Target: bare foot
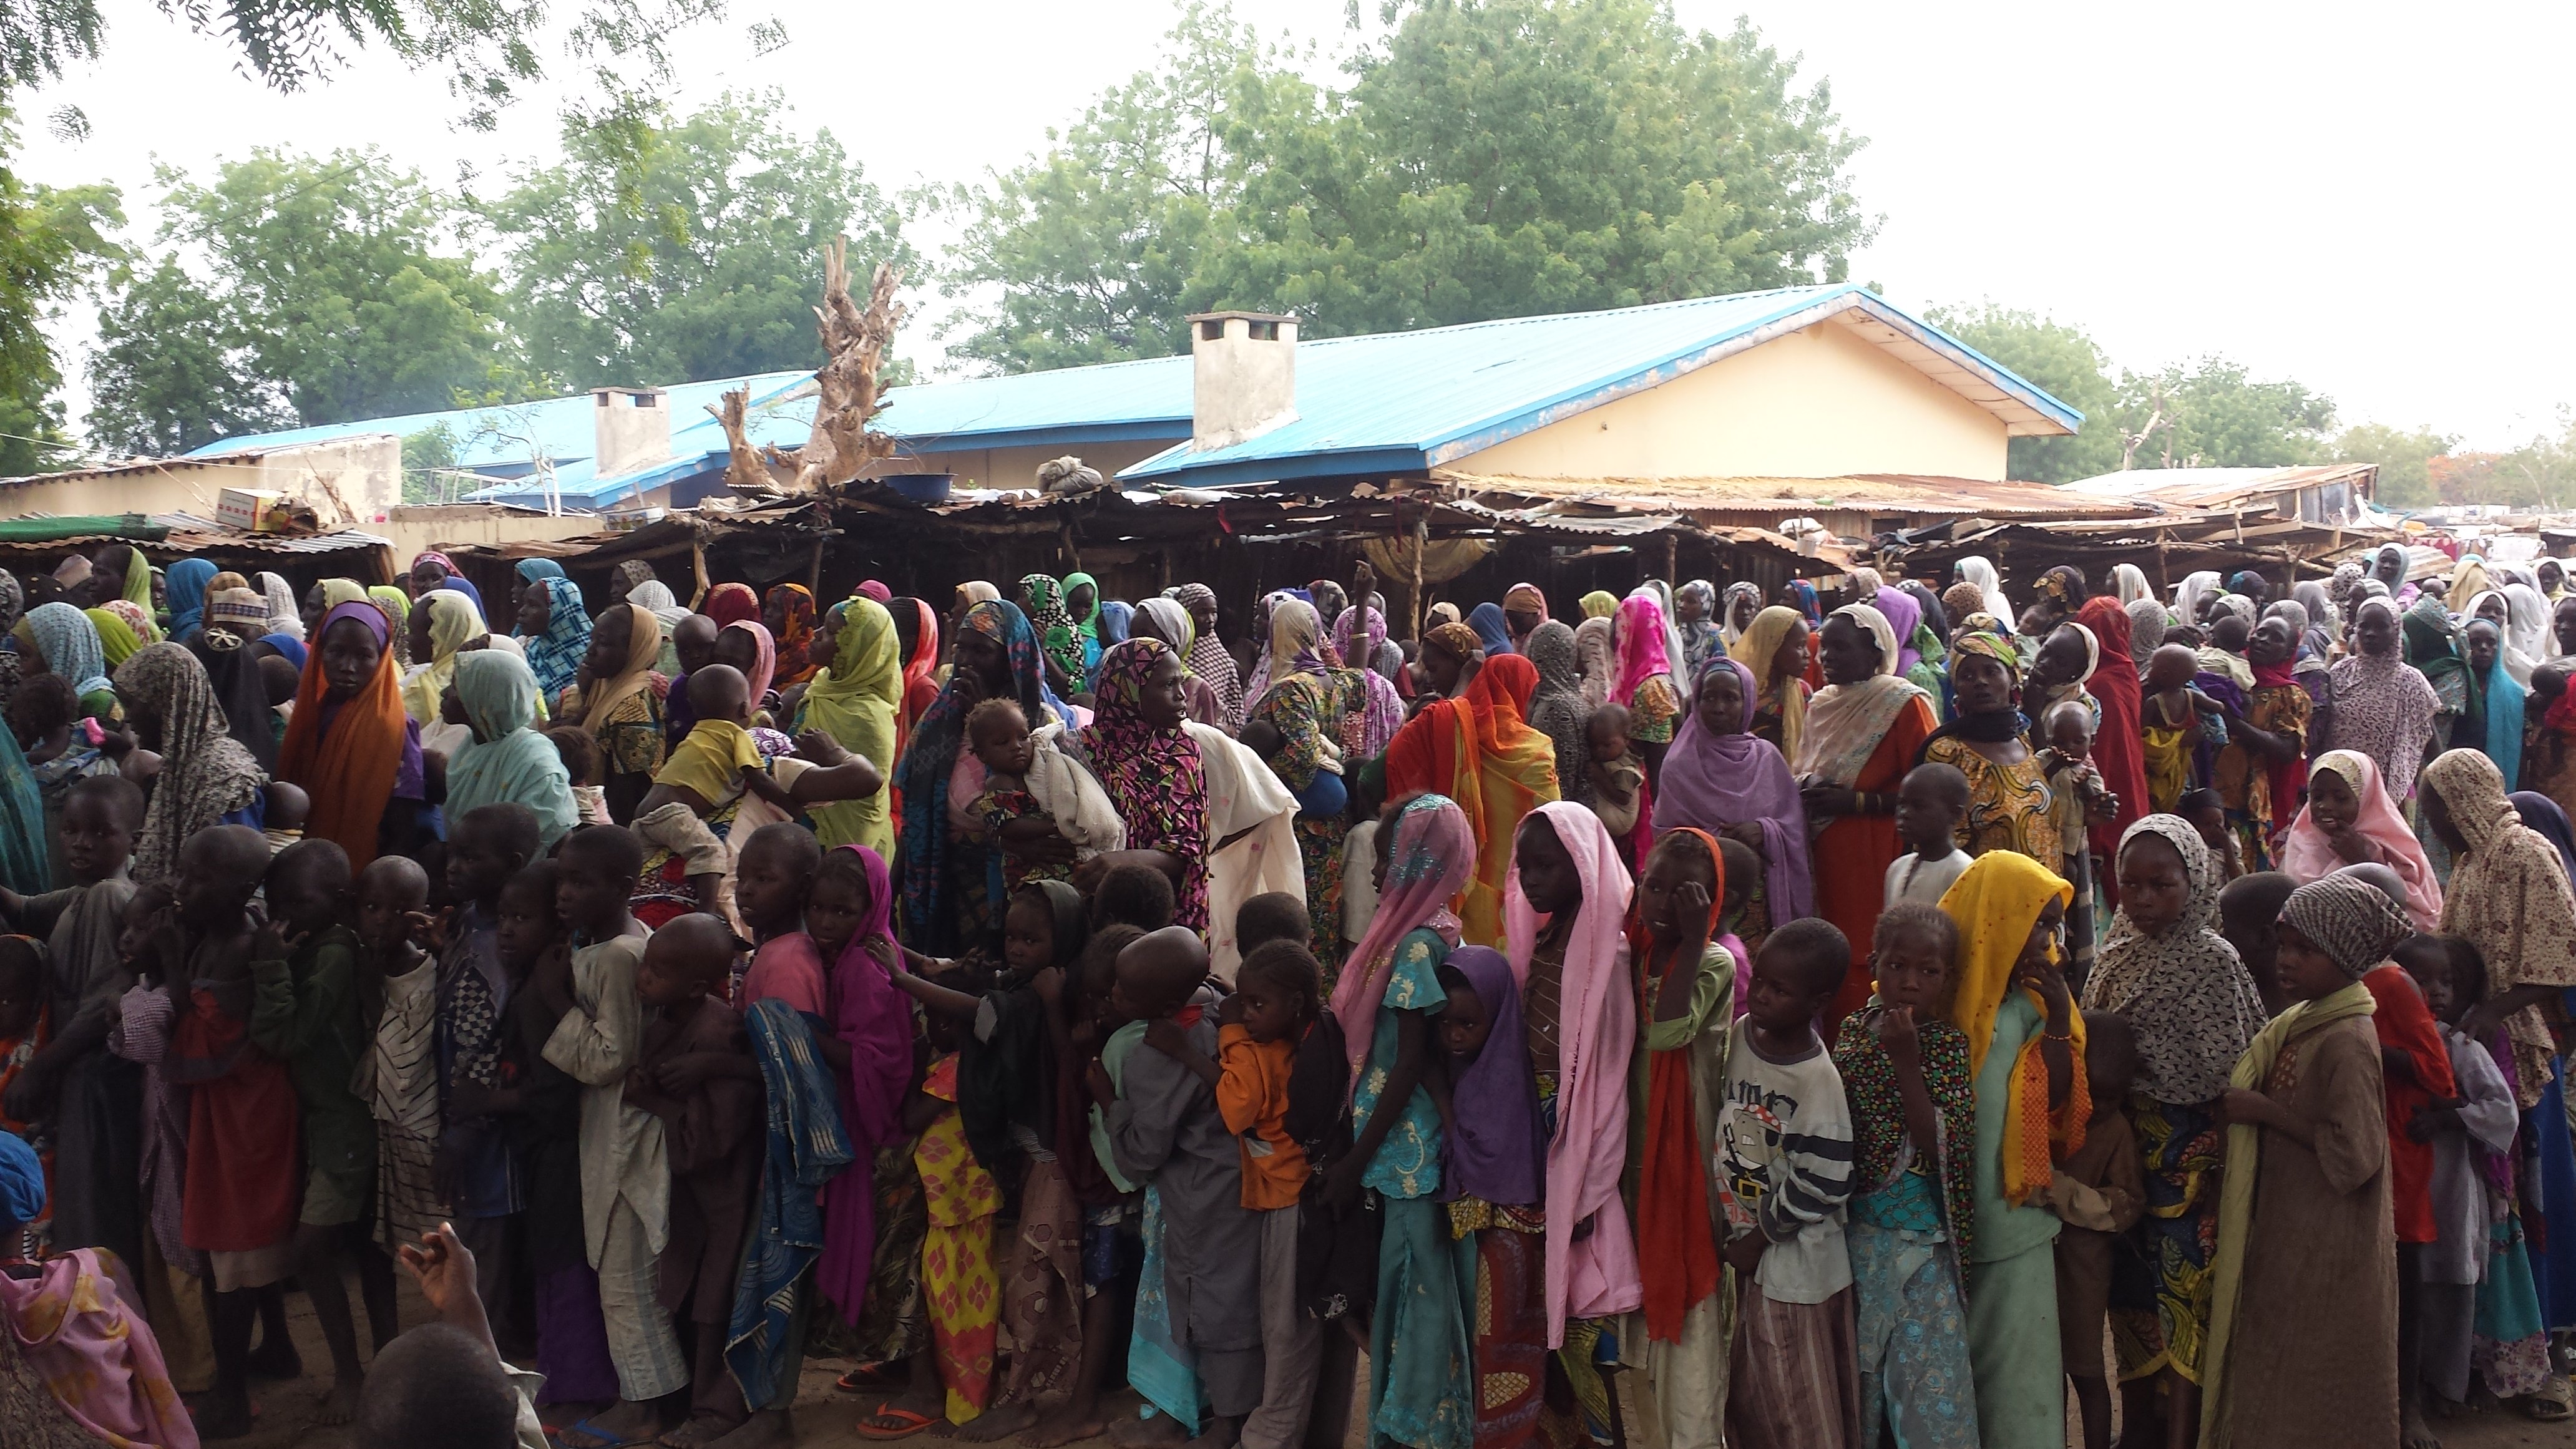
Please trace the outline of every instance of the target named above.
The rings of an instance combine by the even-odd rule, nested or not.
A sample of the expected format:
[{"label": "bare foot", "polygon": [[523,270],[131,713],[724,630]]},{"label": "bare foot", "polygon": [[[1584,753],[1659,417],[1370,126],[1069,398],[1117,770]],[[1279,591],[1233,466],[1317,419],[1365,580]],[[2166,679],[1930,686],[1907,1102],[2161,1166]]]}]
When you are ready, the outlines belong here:
[{"label": "bare foot", "polygon": [[710,1415],[696,1415],[660,1438],[657,1442],[672,1449],[705,1449],[727,1435],[733,1427]]},{"label": "bare foot", "polygon": [[336,1378],[331,1388],[318,1399],[311,1422],[323,1426],[345,1425],[353,1421],[359,1401],[363,1382],[363,1377]]},{"label": "bare foot", "polygon": [[1019,1442],[1026,1449],[1058,1449],[1062,1446],[1097,1437],[1108,1432],[1109,1423],[1097,1413],[1086,1417],[1068,1416],[1030,1429]]},{"label": "bare foot", "polygon": [[710,1449],[764,1449],[792,1443],[794,1434],[790,1410],[764,1410],[753,1413],[746,1421],[715,1441]]},{"label": "bare foot", "polygon": [[1108,1432],[1108,1439],[1119,1449],[1166,1449],[1183,1444],[1188,1436],[1176,1420],[1166,1414],[1158,1413],[1151,1417],[1122,1420],[1112,1425]]},{"label": "bare foot", "polygon": [[2441,1441],[2432,1431],[2418,1410],[2410,1405],[2401,1417],[2401,1449],[2442,1449]]},{"label": "bare foot", "polygon": [[301,1378],[303,1371],[300,1356],[291,1340],[282,1336],[267,1337],[248,1357],[245,1365],[252,1376],[272,1380],[287,1381]]},{"label": "bare foot", "polygon": [[1038,1418],[1034,1407],[1026,1404],[1013,1404],[992,1409],[956,1429],[953,1436],[963,1441],[980,1443],[993,1442],[1031,1428]]}]

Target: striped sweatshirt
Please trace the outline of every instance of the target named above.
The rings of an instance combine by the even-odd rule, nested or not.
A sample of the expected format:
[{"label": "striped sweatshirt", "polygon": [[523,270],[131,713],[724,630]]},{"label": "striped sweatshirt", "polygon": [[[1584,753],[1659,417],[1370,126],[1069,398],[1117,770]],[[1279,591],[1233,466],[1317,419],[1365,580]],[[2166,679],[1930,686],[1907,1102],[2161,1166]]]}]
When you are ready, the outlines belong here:
[{"label": "striped sweatshirt", "polygon": [[1855,1188],[1854,1128],[1841,1079],[1822,1041],[1811,1038],[1811,1050],[1793,1062],[1765,1059],[1751,1045],[1745,1020],[1734,1022],[1723,1101],[1719,1105],[1713,1145],[1722,1204],[1733,1236],[1759,1231],[1771,1244],[1754,1276],[1768,1298],[1786,1303],[1821,1303],[1852,1283],[1843,1231],[1844,1206]]}]

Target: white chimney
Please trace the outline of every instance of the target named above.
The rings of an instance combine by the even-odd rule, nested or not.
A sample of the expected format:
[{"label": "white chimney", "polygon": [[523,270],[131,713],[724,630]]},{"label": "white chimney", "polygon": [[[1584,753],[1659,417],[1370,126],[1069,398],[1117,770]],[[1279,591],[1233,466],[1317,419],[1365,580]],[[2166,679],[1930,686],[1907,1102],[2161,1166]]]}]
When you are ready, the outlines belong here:
[{"label": "white chimney", "polygon": [[656,388],[593,388],[595,407],[595,476],[604,479],[618,476],[671,458],[671,427],[667,391]]},{"label": "white chimney", "polygon": [[1295,404],[1295,352],[1299,322],[1292,316],[1228,311],[1188,317],[1193,337],[1193,452],[1203,452],[1233,446],[1297,419]]}]

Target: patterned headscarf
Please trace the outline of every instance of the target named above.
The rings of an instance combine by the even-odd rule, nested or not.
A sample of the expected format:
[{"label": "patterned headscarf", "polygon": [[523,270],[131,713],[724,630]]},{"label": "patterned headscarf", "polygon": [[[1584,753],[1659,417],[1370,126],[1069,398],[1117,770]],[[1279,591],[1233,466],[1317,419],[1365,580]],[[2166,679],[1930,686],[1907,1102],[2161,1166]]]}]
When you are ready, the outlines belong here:
[{"label": "patterned headscarf", "polygon": [[[2467,848],[2457,856],[2445,895],[2441,928],[2476,945],[2488,966],[2490,996],[2526,985],[2576,987],[2576,900],[2554,843],[2522,822],[2495,762],[2478,750],[2458,749],[2442,754],[2423,769],[2423,784],[2439,797]],[[2555,1043],[2539,1006],[2524,1006],[2505,1021],[2513,1052],[2518,1100],[2525,1109],[2534,1106],[2552,1077]]]},{"label": "patterned headscarf", "polygon": [[1039,572],[1023,576],[1018,583],[1029,607],[1027,616],[1038,637],[1043,654],[1070,678],[1080,680],[1085,673],[1080,635],[1063,603],[1062,587],[1054,577]]},{"label": "patterned headscarf", "polygon": [[1677,600],[1684,598],[1694,601],[1699,613],[1697,620],[1673,620],[1683,642],[1684,658],[1673,663],[1678,677],[1695,678],[1706,660],[1731,642],[1722,637],[1717,621],[1717,599],[1713,584],[1705,579],[1685,582],[1676,593]]},{"label": "patterned headscarf", "polygon": [[1555,749],[1561,790],[1567,798],[1588,798],[1583,768],[1588,762],[1588,742],[1584,734],[1588,710],[1582,691],[1582,674],[1577,658],[1575,631],[1561,621],[1549,620],[1531,632],[1524,653],[1537,671],[1539,682],[1524,713],[1529,726],[1548,736]]},{"label": "patterned headscarf", "polygon": [[[102,644],[108,654],[108,664],[112,668],[145,644],[160,641],[160,632],[153,624],[147,607],[126,599],[117,599],[92,612],[94,622],[100,624]],[[97,619],[103,613],[113,624]],[[122,626],[121,636],[114,626]]]},{"label": "patterned headscarf", "polygon": [[[1245,702],[1243,684],[1234,659],[1212,630],[1195,633],[1184,663],[1189,672],[1211,685],[1227,720],[1241,718]],[[1166,597],[1179,604],[1195,618],[1200,611],[1214,612],[1219,605],[1214,591],[1204,584],[1186,583],[1166,590]]]},{"label": "patterned headscarf", "polygon": [[48,671],[66,680],[77,697],[113,689],[95,622],[83,611],[64,601],[42,603],[17,624],[16,630],[33,641]]},{"label": "patterned headscarf", "polygon": [[402,686],[407,710],[417,722],[427,726],[439,720],[442,696],[454,676],[455,662],[463,645],[490,632],[472,601],[462,594],[443,587],[422,594],[419,607],[427,612],[432,657]]},{"label": "patterned headscarf", "polygon": [[2116,914],[2084,986],[2083,1007],[2122,1014],[2133,1027],[2140,1060],[2135,1090],[2155,1100],[2182,1106],[2209,1101],[2226,1088],[2231,1070],[2269,1017],[2258,990],[2236,951],[2216,930],[2221,881],[2219,864],[2193,825],[2178,815],[2150,813],[2131,825],[2120,840],[2120,854],[2143,837],[2158,837],[2178,854],[2185,868],[2189,894],[2182,915],[2156,936],[2141,930],[2125,908]]},{"label": "patterned headscarf", "polygon": [[1482,643],[1473,629],[1463,623],[1452,622],[1440,625],[1427,631],[1424,637],[1426,643],[1435,644],[1462,662],[1475,659],[1483,648]]},{"label": "patterned headscarf", "polygon": [[574,684],[589,647],[593,628],[580,588],[568,578],[559,574],[541,579],[548,597],[548,623],[542,635],[523,638],[523,651],[542,698],[549,706]]},{"label": "patterned headscarf", "polygon": [[159,749],[163,762],[134,851],[134,878],[145,885],[175,875],[180,849],[188,837],[219,822],[226,815],[250,807],[268,778],[251,752],[233,738],[209,677],[195,655],[182,646],[165,643],[144,647],[117,670],[116,689],[129,707],[147,710],[162,721]]},{"label": "patterned headscarf", "polygon": [[2294,889],[2282,908],[2280,920],[2321,949],[2349,979],[2357,981],[2387,958],[2393,947],[2412,933],[2406,913],[2383,891],[2357,876],[2337,873]]},{"label": "patterned headscarf", "polygon": [[1454,945],[1461,928],[1448,903],[1467,885],[1477,865],[1479,849],[1475,834],[1459,804],[1444,795],[1425,793],[1406,804],[1392,826],[1395,834],[1388,857],[1390,864],[1375,917],[1347,960],[1332,994],[1333,1017],[1342,1025],[1351,1081],[1355,1086],[1369,1058],[1379,1008],[1392,975],[1396,948],[1405,936],[1426,926]]},{"label": "patterned headscarf", "polygon": [[[363,589],[362,597],[373,602],[387,620],[392,656],[399,665],[408,666],[415,662],[410,658],[408,621],[413,605],[411,597],[401,588],[390,585],[379,585]],[[341,601],[326,594],[326,603],[334,606]]]},{"label": "patterned headscarf", "polygon": [[1140,707],[1151,673],[1171,650],[1162,640],[1139,636],[1113,646],[1101,659],[1093,722],[1081,731],[1082,749],[1111,803],[1126,823],[1130,848],[1164,850],[1183,862],[1183,876],[1176,895],[1175,923],[1203,931],[1208,925],[1206,774],[1198,746],[1180,721],[1159,728],[1146,720]]},{"label": "patterned headscarf", "polygon": [[780,686],[807,681],[823,661],[809,660],[808,648],[816,615],[815,602],[810,591],[802,585],[788,583],[775,586],[767,592],[765,603],[781,613],[781,627],[776,638],[778,657],[777,681]]},{"label": "patterned headscarf", "polygon": [[[903,858],[902,879],[905,936],[929,952],[953,951],[957,944],[955,912],[948,907],[948,857],[947,792],[963,737],[963,721],[971,705],[962,682],[963,670],[953,670],[948,684],[915,723],[909,744],[892,773],[903,804],[898,839]],[[1033,729],[1058,720],[1042,676],[1035,634],[1025,615],[1009,601],[989,600],[972,605],[958,624],[959,635],[979,634],[1001,645],[1011,681],[1006,691]]]},{"label": "patterned headscarf", "polygon": [[269,620],[268,633],[283,633],[294,639],[303,640],[304,628],[296,595],[290,583],[275,572],[259,572],[254,581],[266,601]]}]

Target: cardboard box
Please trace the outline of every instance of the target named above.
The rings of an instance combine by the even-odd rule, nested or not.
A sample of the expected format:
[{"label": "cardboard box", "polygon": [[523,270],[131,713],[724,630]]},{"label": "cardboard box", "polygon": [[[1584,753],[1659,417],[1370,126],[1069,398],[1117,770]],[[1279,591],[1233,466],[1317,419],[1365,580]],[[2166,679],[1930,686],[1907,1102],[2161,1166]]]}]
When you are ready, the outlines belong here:
[{"label": "cardboard box", "polygon": [[225,488],[220,491],[217,507],[217,521],[226,527],[248,532],[276,532],[282,522],[276,508],[286,499],[283,493]]}]

